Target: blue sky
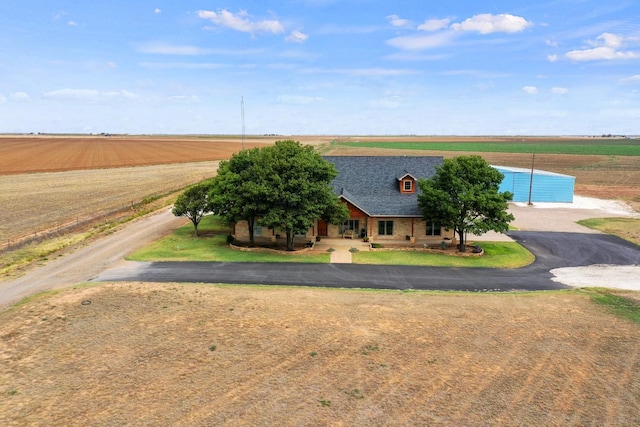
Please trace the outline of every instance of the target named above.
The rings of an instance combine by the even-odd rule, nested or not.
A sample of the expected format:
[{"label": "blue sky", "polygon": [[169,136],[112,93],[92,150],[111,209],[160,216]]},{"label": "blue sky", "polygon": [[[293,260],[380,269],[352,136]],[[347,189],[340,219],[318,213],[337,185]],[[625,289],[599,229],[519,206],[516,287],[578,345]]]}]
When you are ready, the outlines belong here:
[{"label": "blue sky", "polygon": [[640,134],[640,2],[633,0],[465,1],[445,2],[370,0],[192,0],[168,1],[4,0],[0,5],[0,132],[163,133],[241,134],[241,97],[244,101],[246,134],[310,134],[527,135]]}]

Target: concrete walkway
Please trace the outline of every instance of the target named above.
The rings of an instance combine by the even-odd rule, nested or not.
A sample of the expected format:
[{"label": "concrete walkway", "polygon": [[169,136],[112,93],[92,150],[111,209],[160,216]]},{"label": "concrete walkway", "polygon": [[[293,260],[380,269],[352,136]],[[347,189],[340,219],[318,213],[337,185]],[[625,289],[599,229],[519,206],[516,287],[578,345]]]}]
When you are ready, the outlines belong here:
[{"label": "concrete walkway", "polygon": [[314,252],[322,253],[328,251],[331,247],[335,250],[331,252],[330,263],[335,264],[350,264],[352,261],[352,254],[351,249],[355,247],[359,251],[369,251],[369,244],[359,239],[326,238],[314,244]]}]

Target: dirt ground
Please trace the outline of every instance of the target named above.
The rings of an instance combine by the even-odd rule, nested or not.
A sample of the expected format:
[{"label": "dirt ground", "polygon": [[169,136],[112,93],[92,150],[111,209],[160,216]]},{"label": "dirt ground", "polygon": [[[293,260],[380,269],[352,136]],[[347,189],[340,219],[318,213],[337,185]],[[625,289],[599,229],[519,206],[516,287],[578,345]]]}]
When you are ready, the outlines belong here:
[{"label": "dirt ground", "polygon": [[[640,425],[640,328],[591,303],[585,291],[524,294],[462,294],[160,284],[124,283],[74,287],[31,299],[0,314],[0,426],[169,425],[200,426],[219,425],[383,425],[492,425],[605,426]],[[72,285],[100,267],[70,253],[20,278],[21,283],[38,284],[44,289]],[[638,196],[638,168],[632,164],[590,174],[586,169],[580,184],[625,189],[631,199]],[[75,263],[68,269],[47,268],[63,264],[71,258]],[[497,158],[489,162],[503,165],[509,158]],[[331,139],[323,137],[310,142],[321,145]],[[122,240],[116,233],[103,239]],[[106,256],[102,263],[118,262]]]},{"label": "dirt ground", "polygon": [[36,298],[0,314],[0,424],[5,426],[164,425],[189,426],[233,425],[332,426],[363,425],[470,425],[620,426],[640,424],[640,329],[633,323],[615,317],[589,302],[588,296],[578,293],[500,294],[476,295],[370,291],[127,283],[72,288],[53,295]]}]

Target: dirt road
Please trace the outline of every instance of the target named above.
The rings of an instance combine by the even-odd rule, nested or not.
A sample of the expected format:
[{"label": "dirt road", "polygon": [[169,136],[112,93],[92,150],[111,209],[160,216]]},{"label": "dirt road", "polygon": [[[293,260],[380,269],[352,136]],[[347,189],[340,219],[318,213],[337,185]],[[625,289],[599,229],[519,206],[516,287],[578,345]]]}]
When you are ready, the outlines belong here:
[{"label": "dirt road", "polygon": [[132,251],[149,243],[171,232],[176,228],[189,221],[184,218],[176,218],[168,208],[159,212],[136,220],[123,226],[110,235],[89,242],[83,247],[70,253],[48,262],[44,265],[30,270],[22,277],[8,282],[0,282],[0,309],[10,305],[25,297],[36,293],[53,289],[67,287],[90,279],[103,271],[108,267],[112,267],[123,261],[125,256]]}]

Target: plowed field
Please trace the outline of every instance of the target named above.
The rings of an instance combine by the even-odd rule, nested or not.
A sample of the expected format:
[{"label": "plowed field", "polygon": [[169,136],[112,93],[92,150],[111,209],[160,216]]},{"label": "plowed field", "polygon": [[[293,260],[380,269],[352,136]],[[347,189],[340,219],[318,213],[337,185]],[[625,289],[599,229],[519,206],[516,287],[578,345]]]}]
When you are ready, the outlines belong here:
[{"label": "plowed field", "polygon": [[0,426],[109,426],[113,425],[232,426],[631,426],[640,425],[640,328],[635,324],[618,318],[592,303],[585,293],[571,292],[528,294],[443,294],[256,287],[210,286],[132,283],[70,289],[56,295],[37,298],[0,314]]},{"label": "plowed field", "polygon": [[[227,159],[234,153],[241,150],[242,142],[240,138],[171,138],[155,137],[151,138],[135,137],[0,137],[0,175],[40,172],[51,172],[86,169],[94,169],[154,165],[206,161]],[[249,148],[271,143],[273,139],[263,140],[254,138],[245,142],[245,147]]]}]

